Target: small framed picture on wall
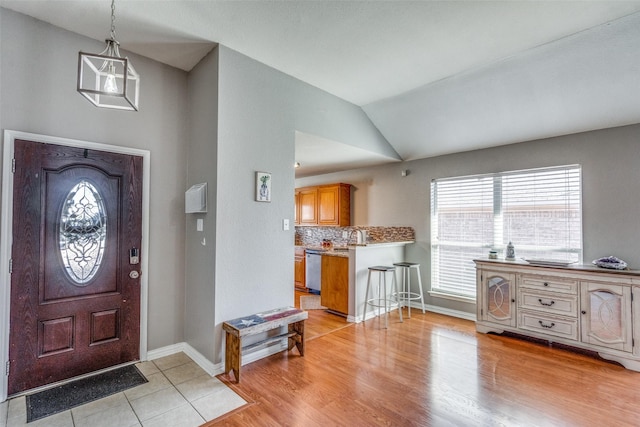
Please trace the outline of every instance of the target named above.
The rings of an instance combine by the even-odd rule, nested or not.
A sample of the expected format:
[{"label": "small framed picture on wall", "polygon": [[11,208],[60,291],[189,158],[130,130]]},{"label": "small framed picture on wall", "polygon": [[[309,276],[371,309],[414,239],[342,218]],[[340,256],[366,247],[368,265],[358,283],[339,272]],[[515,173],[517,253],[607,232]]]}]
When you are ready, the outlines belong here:
[{"label": "small framed picture on wall", "polygon": [[263,172],[256,172],[256,201],[261,202],[271,202],[271,173]]}]

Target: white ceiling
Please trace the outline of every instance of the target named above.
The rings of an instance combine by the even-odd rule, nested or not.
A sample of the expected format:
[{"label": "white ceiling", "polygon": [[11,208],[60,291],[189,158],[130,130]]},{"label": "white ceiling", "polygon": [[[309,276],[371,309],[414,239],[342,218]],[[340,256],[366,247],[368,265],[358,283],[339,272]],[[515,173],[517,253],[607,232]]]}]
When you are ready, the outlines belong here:
[{"label": "white ceiling", "polygon": [[[116,32],[122,48],[189,71],[217,42],[362,107],[398,154],[406,160],[624,124],[640,122],[640,108],[637,93],[640,71],[640,35],[633,27],[640,27],[639,15],[618,19],[640,11],[640,1],[221,1],[117,0],[116,5]],[[102,41],[110,31],[110,0],[0,0],[1,6]],[[328,162],[336,165],[335,157],[356,155],[348,141],[325,141]],[[382,160],[380,155],[362,150],[357,161],[343,163],[340,169],[363,165],[363,158],[374,164]],[[317,151],[319,139],[300,133],[299,153],[310,147]],[[331,170],[317,165],[315,174]]]}]

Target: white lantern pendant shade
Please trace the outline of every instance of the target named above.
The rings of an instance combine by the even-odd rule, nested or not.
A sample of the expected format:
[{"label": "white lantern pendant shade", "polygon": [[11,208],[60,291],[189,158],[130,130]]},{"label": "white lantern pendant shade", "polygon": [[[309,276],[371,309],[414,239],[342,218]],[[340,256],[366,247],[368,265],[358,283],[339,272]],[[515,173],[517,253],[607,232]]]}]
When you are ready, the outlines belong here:
[{"label": "white lantern pendant shade", "polygon": [[98,107],[116,109],[138,111],[140,77],[126,57],[121,57],[119,53],[119,44],[115,38],[115,10],[114,1],[112,0],[111,29],[111,37],[105,40],[106,48],[99,54],[79,52],[77,90],[93,104]]}]

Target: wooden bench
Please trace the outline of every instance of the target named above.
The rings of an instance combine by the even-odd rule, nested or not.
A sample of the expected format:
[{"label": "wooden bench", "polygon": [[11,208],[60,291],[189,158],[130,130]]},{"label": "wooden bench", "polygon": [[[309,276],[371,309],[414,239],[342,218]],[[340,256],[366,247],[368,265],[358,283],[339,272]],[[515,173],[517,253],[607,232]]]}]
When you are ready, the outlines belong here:
[{"label": "wooden bench", "polygon": [[[226,333],[225,356],[225,375],[233,370],[236,382],[240,383],[241,352],[288,338],[288,352],[296,345],[300,356],[304,356],[304,323],[308,316],[308,312],[292,307],[286,307],[239,318],[224,322],[222,326]],[[280,335],[270,337],[243,347],[242,338],[268,331],[288,325],[288,332]]]}]

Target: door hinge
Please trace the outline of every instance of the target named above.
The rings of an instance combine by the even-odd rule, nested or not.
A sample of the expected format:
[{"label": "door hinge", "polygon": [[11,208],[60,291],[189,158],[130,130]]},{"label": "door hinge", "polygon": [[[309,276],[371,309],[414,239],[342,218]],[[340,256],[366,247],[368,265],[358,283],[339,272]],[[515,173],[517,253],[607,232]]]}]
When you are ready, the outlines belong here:
[{"label": "door hinge", "polygon": [[9,263],[9,274],[12,274],[13,266],[12,258],[10,258]]},{"label": "door hinge", "polygon": [[7,361],[6,364],[6,368],[5,375],[9,375],[10,369],[10,361]]},{"label": "door hinge", "polygon": [[15,173],[16,167],[16,162],[15,158],[12,158],[12,173]]}]

